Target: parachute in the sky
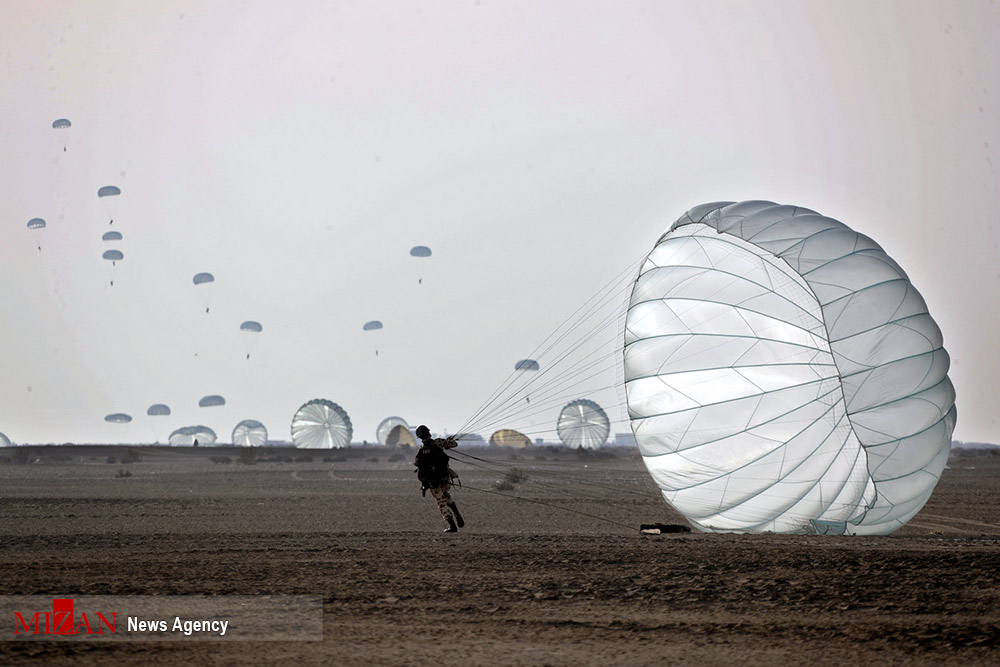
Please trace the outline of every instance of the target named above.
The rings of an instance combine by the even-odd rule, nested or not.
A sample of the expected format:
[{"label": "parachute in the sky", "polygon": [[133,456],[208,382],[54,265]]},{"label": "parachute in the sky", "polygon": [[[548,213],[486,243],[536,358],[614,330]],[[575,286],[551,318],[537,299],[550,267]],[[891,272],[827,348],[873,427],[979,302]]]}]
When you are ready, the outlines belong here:
[{"label": "parachute in the sky", "polygon": [[210,446],[216,443],[217,437],[216,433],[209,427],[201,425],[194,425],[179,428],[171,433],[169,437],[169,444],[172,446]]},{"label": "parachute in the sky", "polygon": [[[195,286],[206,286],[215,282],[215,278],[213,274],[208,272],[199,272],[193,276],[192,281]],[[210,301],[211,289],[206,287],[199,287],[198,292],[205,306],[205,312],[209,314],[211,305]]]},{"label": "parachute in the sky", "polygon": [[396,416],[391,416],[382,420],[378,425],[376,431],[376,439],[379,444],[386,445],[389,433],[394,430],[397,426],[401,426],[405,429],[409,430],[409,425],[403,418]]},{"label": "parachute in the sky", "polygon": [[523,359],[516,362],[514,368],[519,371],[538,371],[540,367],[538,362],[532,359]]},{"label": "parachute in the sky", "polygon": [[223,406],[227,403],[222,395],[206,395],[200,399],[198,405],[203,408]]},{"label": "parachute in the sky", "polygon": [[12,447],[13,443],[2,433],[0,433],[0,447]]},{"label": "parachute in the sky", "polygon": [[102,241],[118,241],[124,239],[121,233],[117,231],[108,231],[102,235]]},{"label": "parachute in the sky", "polygon": [[325,399],[314,399],[302,405],[294,415],[291,425],[291,436],[296,448],[342,448],[350,445],[353,432],[353,427],[347,413],[337,404]]},{"label": "parachute in the sky", "polygon": [[604,445],[610,432],[610,421],[604,410],[594,401],[587,399],[577,399],[564,406],[560,413],[557,423],[557,432],[559,437],[567,446],[575,448],[596,449]]},{"label": "parachute in the sky", "polygon": [[261,333],[263,329],[262,325],[258,322],[254,321],[243,321],[240,326],[240,330],[246,334],[244,337],[244,346],[246,355],[246,359],[250,359],[251,353],[256,344],[258,338],[257,334]]},{"label": "parachute in the sky", "polygon": [[104,418],[106,422],[113,423],[127,423],[132,421],[132,417],[125,413],[113,413],[105,416]]},{"label": "parachute in the sky", "polygon": [[[421,245],[411,247],[410,255],[417,258],[426,258],[432,256],[432,251],[429,247]],[[418,284],[422,284],[422,277],[418,277]]]},{"label": "parachute in the sky", "polygon": [[382,322],[377,320],[367,321],[363,326],[363,330],[368,331],[379,330],[383,328]]},{"label": "parachute in the sky", "polygon": [[168,405],[162,404],[152,404],[147,410],[147,416],[168,416],[171,414],[171,410]]},{"label": "parachute in the sky", "polygon": [[631,425],[646,466],[668,502],[704,531],[884,535],[902,527],[926,503],[946,463],[956,416],[954,390],[947,376],[949,362],[940,331],[904,271],[871,239],[811,210],[762,201],[710,203],[694,208],[672,225],[649,253],[634,285],[626,319],[624,369]]},{"label": "parachute in the sky", "polygon": [[524,448],[532,445],[532,443],[529,437],[518,431],[511,429],[500,429],[492,434],[489,440],[489,445],[511,448]]},{"label": "parachute in the sky", "polygon": [[266,444],[268,436],[267,429],[261,422],[251,419],[247,419],[239,422],[235,427],[232,433],[232,444],[237,446],[254,447],[260,447]]},{"label": "parachute in the sky", "polygon": [[[64,130],[69,129],[72,125],[71,120],[64,118],[53,120],[51,127],[56,130]],[[66,140],[66,136],[64,132],[58,132],[60,143],[64,153],[67,149]]]},{"label": "parachute in the sky", "polygon": [[[31,218],[27,223],[27,229],[32,230],[44,229],[46,226],[46,221],[41,218]],[[42,248],[40,244],[37,247],[39,252],[41,252]]]},{"label": "parachute in the sky", "polygon": [[103,259],[110,261],[114,264],[115,262],[123,260],[124,256],[122,252],[118,250],[107,250],[102,255]]},{"label": "parachute in the sky", "polygon": [[116,198],[121,194],[121,190],[117,186],[111,185],[100,187],[98,191],[98,196],[104,203],[106,211],[110,218],[109,225],[113,223],[116,210]]}]

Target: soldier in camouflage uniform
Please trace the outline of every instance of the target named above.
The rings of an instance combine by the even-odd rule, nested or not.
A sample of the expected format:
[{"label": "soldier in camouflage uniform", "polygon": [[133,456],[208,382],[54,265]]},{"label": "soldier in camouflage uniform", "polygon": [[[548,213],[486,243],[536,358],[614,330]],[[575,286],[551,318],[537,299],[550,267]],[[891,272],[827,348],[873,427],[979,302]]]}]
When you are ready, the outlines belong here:
[{"label": "soldier in camouflage uniform", "polygon": [[448,465],[450,458],[444,450],[456,447],[458,442],[451,438],[432,438],[428,426],[422,425],[416,429],[416,434],[423,443],[416,455],[414,464],[425,495],[428,489],[436,501],[439,509],[448,526],[445,532],[457,532],[459,528],[464,526],[464,520],[450,494],[452,483],[457,476]]}]

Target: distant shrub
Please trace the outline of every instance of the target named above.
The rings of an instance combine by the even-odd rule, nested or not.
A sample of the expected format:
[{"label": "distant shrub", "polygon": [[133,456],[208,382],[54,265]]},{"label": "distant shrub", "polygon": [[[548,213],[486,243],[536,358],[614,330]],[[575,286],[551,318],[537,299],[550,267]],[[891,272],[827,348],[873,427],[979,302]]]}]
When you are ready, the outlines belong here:
[{"label": "distant shrub", "polygon": [[509,491],[514,489],[514,485],[510,482],[505,479],[503,480],[498,480],[493,483],[492,488],[494,490],[505,491]]},{"label": "distant shrub", "polygon": [[26,464],[30,462],[31,458],[31,454],[29,450],[25,448],[15,448],[13,454],[12,459],[13,463],[18,464]]},{"label": "distant shrub", "polygon": [[396,453],[392,455],[388,458],[388,462],[393,463],[400,461],[404,459],[404,455]]},{"label": "distant shrub", "polygon": [[125,469],[119,469],[114,476],[117,478],[127,478],[132,476],[131,472]]},{"label": "distant shrub", "polygon": [[368,463],[379,463],[379,458],[377,457],[370,457],[366,459],[367,464]]},{"label": "distant shrub", "polygon": [[339,463],[347,461],[346,457],[340,456],[333,457],[325,457],[321,460],[327,463]]},{"label": "distant shrub", "polygon": [[232,462],[231,458],[227,456],[210,456],[209,459],[212,462],[216,464],[228,464]]},{"label": "distant shrub", "polygon": [[113,464],[117,462],[115,457],[113,456],[108,456],[106,460],[106,463],[111,464]]},{"label": "distant shrub", "polygon": [[121,458],[121,463],[126,464],[134,463],[142,461],[142,456],[137,452],[130,448]]},{"label": "distant shrub", "polygon": [[520,469],[516,468],[512,468],[506,472],[504,476],[504,480],[512,485],[521,482],[525,479],[525,476]]},{"label": "distant shrub", "polygon": [[257,461],[257,452],[255,448],[251,447],[246,447],[241,449],[237,459],[238,463],[245,465],[254,465]]}]

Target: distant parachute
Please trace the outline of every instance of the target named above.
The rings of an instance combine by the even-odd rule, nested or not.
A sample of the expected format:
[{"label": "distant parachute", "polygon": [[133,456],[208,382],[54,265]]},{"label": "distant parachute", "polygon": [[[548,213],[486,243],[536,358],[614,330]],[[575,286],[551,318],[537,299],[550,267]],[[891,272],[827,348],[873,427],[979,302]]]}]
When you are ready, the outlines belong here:
[{"label": "distant parachute", "polygon": [[610,432],[610,420],[602,408],[596,402],[586,399],[577,399],[567,404],[560,413],[557,424],[557,433],[561,440],[568,446],[575,448],[596,449],[604,445]]},{"label": "distant parachute", "polygon": [[511,448],[525,448],[532,444],[530,438],[524,434],[518,431],[510,429],[502,429],[493,433],[489,440],[489,445]]},{"label": "distant parachute", "polygon": [[194,285],[199,285],[201,284],[214,282],[215,279],[213,274],[206,272],[202,272],[194,275],[192,280]]},{"label": "distant parachute", "polygon": [[347,413],[339,405],[325,399],[314,399],[302,405],[294,415],[291,425],[291,436],[296,448],[342,448],[350,445],[353,432],[353,427]]},{"label": "distant parachute", "polygon": [[389,431],[386,437],[385,445],[389,447],[412,447],[416,446],[416,439],[412,432],[406,427],[402,425],[397,425]]},{"label": "distant parachute", "polygon": [[237,446],[254,447],[264,446],[267,442],[268,435],[266,427],[260,422],[252,419],[248,419],[239,422],[235,427],[232,433],[232,443]]},{"label": "distant parachute", "polygon": [[97,195],[104,203],[106,211],[110,218],[109,225],[113,224],[116,207],[115,200],[110,198],[115,198],[121,194],[121,190],[117,186],[110,185],[99,188]]},{"label": "distant parachute", "polygon": [[169,416],[171,412],[170,408],[164,404],[152,404],[147,410],[147,416]]},{"label": "distant parachute", "polygon": [[199,400],[199,407],[213,407],[224,406],[226,403],[225,399],[220,395],[207,395]]},{"label": "distant parachute", "polygon": [[[53,121],[51,125],[53,129],[60,130],[64,130],[70,128],[72,124],[69,119],[61,118]],[[59,132],[60,143],[64,152],[67,150],[66,141],[66,137],[63,132]]]},{"label": "distant parachute", "polygon": [[12,442],[2,433],[0,433],[0,447],[10,447],[14,446]]},{"label": "distant parachute", "polygon": [[401,426],[405,429],[409,429],[408,423],[403,418],[395,416],[391,416],[382,420],[377,427],[376,432],[376,439],[379,444],[386,445],[388,436],[391,431],[398,426]]},{"label": "distant parachute", "polygon": [[210,446],[216,443],[217,437],[216,433],[209,427],[200,425],[181,427],[169,435],[169,444],[172,446]]},{"label": "distant parachute", "polygon": [[103,259],[115,262],[123,260],[124,256],[122,252],[118,250],[107,250],[102,255]]},{"label": "distant parachute", "polygon": [[132,421],[132,417],[130,415],[123,413],[113,413],[105,416],[105,421],[111,423],[127,423]]},{"label": "distant parachute", "polygon": [[[44,229],[46,226],[46,221],[41,218],[31,218],[27,223],[27,228],[30,230]],[[37,247],[39,252],[41,252],[42,248],[40,244]]]},{"label": "distant parachute", "polygon": [[516,362],[514,368],[519,371],[538,371],[540,367],[538,362],[534,360],[530,359],[523,359]]},{"label": "distant parachute", "polygon": [[121,233],[117,231],[108,231],[102,235],[102,241],[118,241],[124,239]]},{"label": "distant parachute", "polygon": [[[207,285],[215,282],[215,278],[213,274],[208,272],[201,272],[195,274],[192,279],[194,286]],[[209,314],[211,304],[210,302],[211,290],[206,288],[200,288],[198,292],[205,307],[205,312]]]},{"label": "distant parachute", "polygon": [[366,331],[378,330],[383,328],[383,322],[376,320],[366,322],[363,326],[363,330]]},{"label": "distant parachute", "polygon": [[875,241],[840,222],[804,208],[761,201],[710,203],[691,209],[663,234],[647,257],[634,284],[626,320],[624,356],[625,385],[632,428],[646,466],[667,501],[702,531],[886,535],[906,524],[927,502],[946,464],[956,418],[954,389],[947,375],[950,361],[939,329],[906,274]]},{"label": "distant parachute", "polygon": [[[244,321],[240,326],[241,331],[253,334],[261,333],[263,329],[262,325],[258,322],[254,321]],[[244,345],[246,355],[246,360],[250,358],[252,350],[257,341],[257,336],[255,335],[245,338]]]},{"label": "distant parachute", "polygon": [[422,258],[429,257],[433,254],[430,248],[426,246],[414,246],[410,251],[410,255],[416,257]]}]

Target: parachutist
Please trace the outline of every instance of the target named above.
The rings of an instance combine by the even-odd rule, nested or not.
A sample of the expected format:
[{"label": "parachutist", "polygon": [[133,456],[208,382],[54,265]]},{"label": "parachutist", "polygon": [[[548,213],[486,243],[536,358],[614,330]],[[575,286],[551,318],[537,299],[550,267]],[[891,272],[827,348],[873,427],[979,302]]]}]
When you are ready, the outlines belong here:
[{"label": "parachutist", "polygon": [[250,358],[250,356],[249,352],[246,356],[246,359],[249,360]]},{"label": "parachutist", "polygon": [[418,478],[421,482],[423,495],[429,489],[444,519],[449,524],[446,533],[453,533],[466,524],[450,494],[450,490],[454,481],[459,477],[449,466],[450,458],[444,450],[456,447],[458,443],[454,438],[431,438],[431,434],[427,425],[419,425],[414,433],[423,441],[414,461]]}]

